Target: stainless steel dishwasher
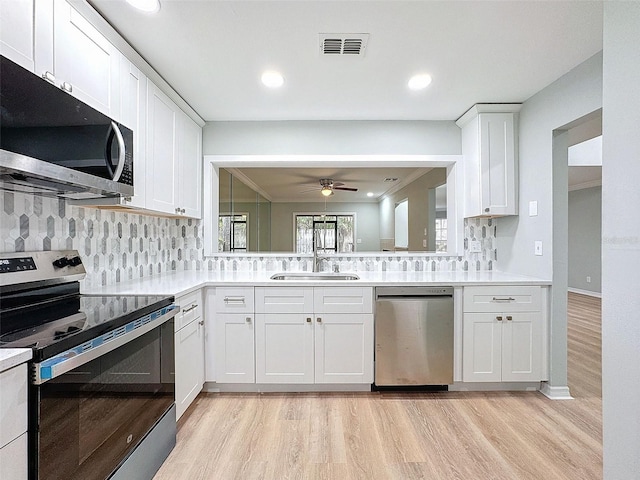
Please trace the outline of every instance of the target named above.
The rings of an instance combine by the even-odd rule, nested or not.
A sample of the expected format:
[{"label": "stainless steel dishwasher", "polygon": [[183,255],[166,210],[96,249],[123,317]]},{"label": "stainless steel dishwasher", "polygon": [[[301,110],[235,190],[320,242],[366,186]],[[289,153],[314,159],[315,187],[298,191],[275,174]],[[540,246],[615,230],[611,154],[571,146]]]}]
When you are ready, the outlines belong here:
[{"label": "stainless steel dishwasher", "polygon": [[375,386],[417,386],[448,385],[453,383],[453,326],[454,312],[452,287],[376,287],[375,333]]}]

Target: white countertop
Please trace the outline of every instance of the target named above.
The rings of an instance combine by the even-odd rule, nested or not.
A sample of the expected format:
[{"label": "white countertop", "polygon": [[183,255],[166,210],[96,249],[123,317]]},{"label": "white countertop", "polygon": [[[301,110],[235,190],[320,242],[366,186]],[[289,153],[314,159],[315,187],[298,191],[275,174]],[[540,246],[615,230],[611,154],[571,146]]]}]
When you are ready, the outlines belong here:
[{"label": "white countertop", "polygon": [[13,367],[28,361],[32,358],[32,349],[16,348],[8,348],[6,349],[0,349],[0,372],[7,370]]},{"label": "white countertop", "polygon": [[322,280],[289,280],[285,281],[271,280],[271,275],[284,272],[268,271],[245,272],[206,271],[180,271],[146,277],[113,285],[81,290],[84,294],[125,295],[170,295],[179,296],[203,287],[228,286],[272,286],[285,285],[365,286],[410,286],[431,285],[454,286],[477,285],[551,285],[550,281],[537,278],[494,271],[465,272],[459,271],[453,272],[340,272],[345,274],[355,273],[361,278],[357,280],[342,281]]}]

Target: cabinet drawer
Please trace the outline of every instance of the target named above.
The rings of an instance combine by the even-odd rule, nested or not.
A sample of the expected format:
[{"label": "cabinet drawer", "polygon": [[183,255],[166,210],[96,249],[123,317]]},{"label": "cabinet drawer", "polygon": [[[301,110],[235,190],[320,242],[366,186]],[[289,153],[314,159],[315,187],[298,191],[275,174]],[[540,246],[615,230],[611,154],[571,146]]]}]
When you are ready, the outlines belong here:
[{"label": "cabinet drawer", "polygon": [[254,313],[254,287],[221,287],[216,289],[216,312],[221,313]]},{"label": "cabinet drawer", "polygon": [[195,320],[200,318],[202,314],[202,299],[201,290],[196,291],[176,299],[176,303],[180,306],[181,310],[179,314],[176,316],[175,325],[175,331],[177,331]]},{"label": "cabinet drawer", "polygon": [[313,311],[313,287],[257,287],[255,290],[256,313],[307,313],[311,314]]},{"label": "cabinet drawer", "polygon": [[316,287],[314,290],[314,313],[373,313],[373,296],[371,287]]},{"label": "cabinet drawer", "polygon": [[27,364],[25,363],[0,373],[0,391],[2,395],[2,400],[0,403],[0,447],[5,446],[27,431]]},{"label": "cabinet drawer", "polygon": [[541,311],[541,287],[535,286],[476,286],[464,288],[463,308],[464,312],[503,312],[501,313],[532,311]]}]

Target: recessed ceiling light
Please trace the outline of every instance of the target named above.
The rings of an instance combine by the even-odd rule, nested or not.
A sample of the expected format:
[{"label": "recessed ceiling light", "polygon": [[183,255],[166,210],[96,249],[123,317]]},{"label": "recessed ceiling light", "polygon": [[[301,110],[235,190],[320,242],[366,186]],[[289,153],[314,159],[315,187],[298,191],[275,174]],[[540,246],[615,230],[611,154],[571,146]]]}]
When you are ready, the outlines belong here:
[{"label": "recessed ceiling light", "polygon": [[372,192],[368,192],[367,195],[367,197],[373,197],[374,195],[374,193]]},{"label": "recessed ceiling light", "polygon": [[424,89],[431,83],[432,79],[430,75],[426,74],[417,74],[410,78],[408,83],[408,87],[412,90],[420,90]]},{"label": "recessed ceiling light", "polygon": [[282,86],[284,82],[284,78],[279,72],[273,71],[265,71],[262,75],[261,80],[263,84],[269,88],[278,88]]},{"label": "recessed ceiling light", "polygon": [[126,0],[130,5],[142,11],[149,13],[154,13],[160,11],[160,4],[159,0]]}]

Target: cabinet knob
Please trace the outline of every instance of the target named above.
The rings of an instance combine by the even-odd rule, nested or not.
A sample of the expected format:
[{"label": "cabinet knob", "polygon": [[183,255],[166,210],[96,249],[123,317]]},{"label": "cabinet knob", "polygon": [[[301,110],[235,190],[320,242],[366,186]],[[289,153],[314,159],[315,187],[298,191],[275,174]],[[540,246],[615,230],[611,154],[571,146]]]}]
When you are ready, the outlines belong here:
[{"label": "cabinet knob", "polygon": [[246,317],[245,319],[246,323],[249,323],[249,325],[252,321],[251,317]]},{"label": "cabinet knob", "polygon": [[311,323],[312,321],[311,317],[307,317],[306,320],[307,323]]},{"label": "cabinet knob", "polygon": [[322,321],[321,317],[317,317],[317,323],[322,323]]},{"label": "cabinet knob", "polygon": [[508,316],[506,317],[507,321],[512,321],[513,319],[513,317],[512,316]]},{"label": "cabinet knob", "polygon": [[52,72],[46,71],[42,74],[42,78],[52,83],[55,83],[55,77]]},{"label": "cabinet knob", "polygon": [[483,210],[487,213],[490,212],[490,208],[488,207]]},{"label": "cabinet knob", "polygon": [[504,321],[503,320],[503,317],[501,316],[496,316],[496,320],[500,322]]},{"label": "cabinet knob", "polygon": [[186,211],[183,207],[181,210],[182,215],[183,214],[187,213],[186,212]]},{"label": "cabinet knob", "polygon": [[201,320],[197,323],[199,323],[199,325],[204,326],[204,320]]},{"label": "cabinet knob", "polygon": [[73,88],[71,84],[67,82],[63,82],[61,85],[61,88],[66,91],[66,92],[71,93]]}]

